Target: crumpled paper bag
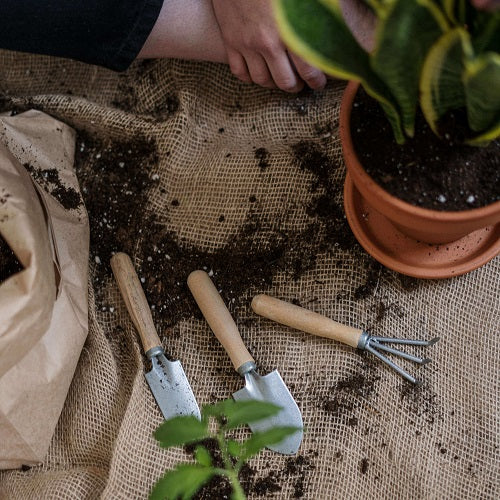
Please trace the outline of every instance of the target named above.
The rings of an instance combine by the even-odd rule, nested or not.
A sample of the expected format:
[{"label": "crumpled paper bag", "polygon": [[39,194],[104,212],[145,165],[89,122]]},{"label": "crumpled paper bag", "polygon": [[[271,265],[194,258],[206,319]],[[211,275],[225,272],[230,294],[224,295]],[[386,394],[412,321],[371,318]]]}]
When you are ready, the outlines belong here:
[{"label": "crumpled paper bag", "polygon": [[89,231],[88,220],[73,168],[75,141],[75,133],[70,127],[41,112],[32,110],[16,116],[0,115],[0,233],[25,269],[0,283],[0,469],[17,468],[24,464],[33,465],[42,462],[47,452],[69,388],[88,330],[88,310],[87,295]]}]

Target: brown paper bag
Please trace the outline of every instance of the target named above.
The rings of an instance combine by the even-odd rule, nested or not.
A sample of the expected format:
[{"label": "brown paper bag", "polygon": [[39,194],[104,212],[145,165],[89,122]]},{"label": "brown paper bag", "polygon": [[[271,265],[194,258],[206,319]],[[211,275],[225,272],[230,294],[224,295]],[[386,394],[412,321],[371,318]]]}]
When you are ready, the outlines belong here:
[{"label": "brown paper bag", "polygon": [[0,233],[25,269],[0,283],[0,469],[16,468],[24,464],[33,465],[41,462],[46,454],[67,394],[88,329],[87,288],[89,232],[88,219],[78,189],[78,184],[73,168],[75,137],[71,128],[41,112],[32,110],[16,116],[0,115]]}]

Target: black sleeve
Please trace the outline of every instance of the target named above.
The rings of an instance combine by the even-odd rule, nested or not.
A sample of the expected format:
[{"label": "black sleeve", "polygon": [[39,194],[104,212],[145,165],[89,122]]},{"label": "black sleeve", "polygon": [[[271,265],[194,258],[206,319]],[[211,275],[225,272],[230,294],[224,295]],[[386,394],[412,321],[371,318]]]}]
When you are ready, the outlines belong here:
[{"label": "black sleeve", "polygon": [[125,70],[137,56],[151,31],[159,15],[164,0],[0,0],[0,47],[5,49],[70,58],[120,71]]}]

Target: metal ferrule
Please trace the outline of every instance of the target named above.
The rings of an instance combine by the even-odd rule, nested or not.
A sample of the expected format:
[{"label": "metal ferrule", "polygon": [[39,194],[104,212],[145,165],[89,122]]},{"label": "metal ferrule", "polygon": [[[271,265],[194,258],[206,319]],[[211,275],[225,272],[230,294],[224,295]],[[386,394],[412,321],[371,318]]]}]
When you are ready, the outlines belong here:
[{"label": "metal ferrule", "polygon": [[357,347],[358,349],[365,350],[368,343],[370,339],[370,335],[365,331],[363,331],[359,339]]},{"label": "metal ferrule", "polygon": [[145,353],[148,359],[150,360],[154,357],[160,354],[164,354],[164,349],[160,346],[156,346],[150,349]]},{"label": "metal ferrule", "polygon": [[256,365],[254,361],[250,361],[243,363],[237,370],[238,373],[242,376],[256,369]]}]

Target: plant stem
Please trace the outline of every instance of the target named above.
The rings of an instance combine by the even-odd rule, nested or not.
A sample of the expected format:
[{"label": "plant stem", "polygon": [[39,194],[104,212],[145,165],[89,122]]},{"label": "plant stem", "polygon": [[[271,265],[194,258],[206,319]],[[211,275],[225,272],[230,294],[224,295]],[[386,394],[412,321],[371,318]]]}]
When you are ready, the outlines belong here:
[{"label": "plant stem", "polygon": [[227,451],[227,447],[224,435],[224,431],[220,429],[219,429],[217,433],[217,439],[219,447],[222,457],[225,468],[229,471],[229,470],[233,470],[233,465],[229,455]]},{"label": "plant stem", "polygon": [[233,490],[233,500],[246,500],[246,497],[244,492],[238,479],[238,476],[236,472],[232,470],[227,470],[227,475],[231,483]]},{"label": "plant stem", "polygon": [[224,431],[220,428],[217,433],[217,439],[219,447],[222,457],[225,469],[225,474],[230,481],[233,491],[233,500],[247,500],[238,478],[238,471],[234,468],[232,460],[227,451],[227,446],[224,435]]}]

